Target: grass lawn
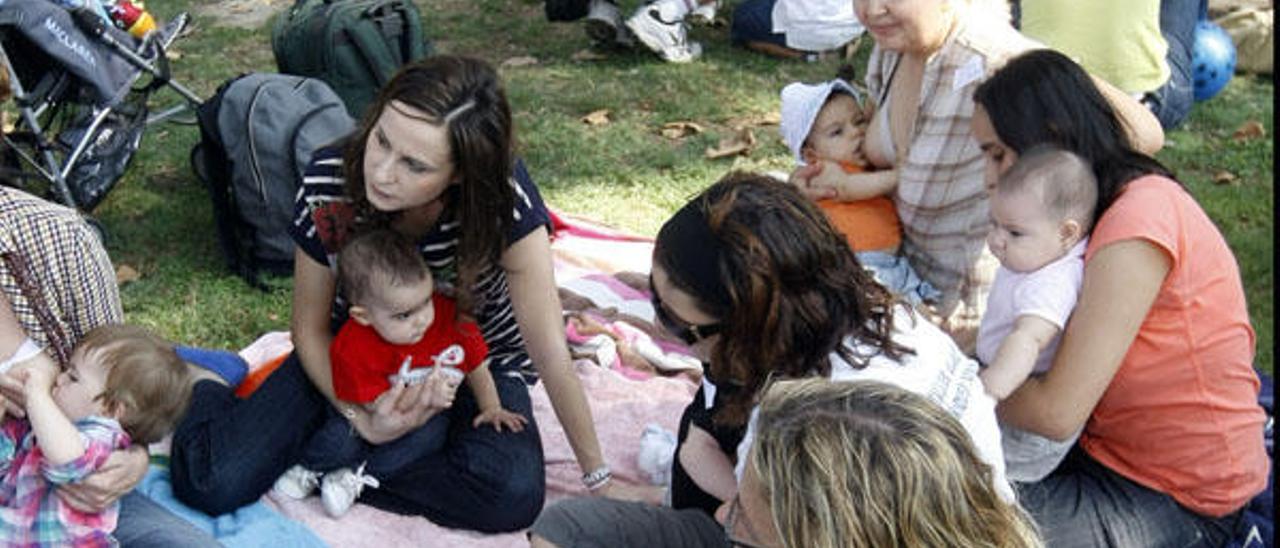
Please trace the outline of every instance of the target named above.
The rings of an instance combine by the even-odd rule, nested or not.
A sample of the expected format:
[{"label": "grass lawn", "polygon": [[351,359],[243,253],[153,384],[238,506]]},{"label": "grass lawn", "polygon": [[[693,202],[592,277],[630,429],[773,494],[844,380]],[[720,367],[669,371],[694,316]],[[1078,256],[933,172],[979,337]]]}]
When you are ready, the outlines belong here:
[{"label": "grass lawn", "polygon": [[[788,169],[791,161],[774,125],[764,123],[777,112],[779,89],[792,80],[822,80],[834,76],[838,60],[803,63],[774,60],[730,46],[725,28],[695,28],[694,38],[704,42],[705,58],[689,65],[669,65],[646,53],[611,53],[605,59],[579,60],[574,56],[588,46],[578,24],[549,24],[542,18],[542,3],[528,0],[420,0],[426,27],[438,51],[478,55],[501,67],[515,115],[520,149],[548,202],[557,208],[650,236],[671,211],[729,169]],[[199,136],[194,126],[169,125],[150,128],[129,174],[95,212],[110,231],[108,246],[115,263],[136,269],[142,277],[122,287],[128,320],[150,326],[174,340],[210,347],[240,348],[264,331],[288,329],[290,281],[273,280],[271,292],[256,291],[225,271],[215,235],[208,198],[188,166],[188,152]],[[1240,263],[1258,342],[1258,365],[1272,370],[1273,288],[1271,273],[1273,220],[1272,81],[1239,75],[1219,97],[1198,105],[1186,127],[1167,136],[1168,145],[1158,158],[1173,167],[1224,232]],[[269,44],[269,24],[250,29],[222,25],[194,0],[166,0],[149,6],[162,19],[184,10],[197,12],[192,32],[177,43],[176,78],[208,97],[219,83],[242,72],[275,70]],[[717,160],[704,159],[704,150],[744,127],[751,129],[757,144],[749,155]],[[660,134],[663,123],[694,121],[706,131],[677,140]],[[1231,134],[1247,120],[1261,121],[1267,137],[1238,141]],[[608,109],[608,124],[586,125],[580,118],[600,109]],[[1236,176],[1231,184],[1215,184],[1212,179],[1223,170]],[[532,64],[502,62],[525,57],[536,59]],[[216,9],[244,9],[232,6],[213,4]],[[156,102],[174,97],[163,91]]]}]

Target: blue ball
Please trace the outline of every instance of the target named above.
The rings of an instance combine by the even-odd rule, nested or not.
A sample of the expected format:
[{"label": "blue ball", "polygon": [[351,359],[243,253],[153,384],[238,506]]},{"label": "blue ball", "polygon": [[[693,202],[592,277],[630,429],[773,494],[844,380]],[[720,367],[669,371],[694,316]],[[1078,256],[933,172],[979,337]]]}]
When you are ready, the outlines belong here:
[{"label": "blue ball", "polygon": [[1233,76],[1236,63],[1236,49],[1230,37],[1221,27],[1207,20],[1202,20],[1197,23],[1194,38],[1192,61],[1192,76],[1195,102],[1204,101],[1211,98],[1221,91]]}]

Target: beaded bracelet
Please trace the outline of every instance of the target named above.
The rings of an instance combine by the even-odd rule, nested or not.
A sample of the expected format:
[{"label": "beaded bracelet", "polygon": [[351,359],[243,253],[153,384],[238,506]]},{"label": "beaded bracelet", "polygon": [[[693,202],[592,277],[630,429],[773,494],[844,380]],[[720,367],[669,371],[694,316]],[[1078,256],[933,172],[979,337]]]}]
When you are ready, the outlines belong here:
[{"label": "beaded bracelet", "polygon": [[596,469],[582,476],[582,481],[589,491],[596,491],[608,484],[612,478],[611,469],[606,465],[602,465]]}]

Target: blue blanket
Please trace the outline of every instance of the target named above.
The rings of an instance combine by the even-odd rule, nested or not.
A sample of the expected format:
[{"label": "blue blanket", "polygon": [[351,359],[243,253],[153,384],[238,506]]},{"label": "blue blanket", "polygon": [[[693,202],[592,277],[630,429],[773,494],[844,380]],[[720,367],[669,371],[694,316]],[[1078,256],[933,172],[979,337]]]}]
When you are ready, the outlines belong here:
[{"label": "blue blanket", "polygon": [[173,495],[168,468],[153,465],[137,489],[170,511],[209,533],[225,546],[230,547],[314,548],[324,548],[326,544],[302,524],[286,517],[261,502],[257,502],[243,507],[234,512],[214,517],[188,507],[177,500]]}]

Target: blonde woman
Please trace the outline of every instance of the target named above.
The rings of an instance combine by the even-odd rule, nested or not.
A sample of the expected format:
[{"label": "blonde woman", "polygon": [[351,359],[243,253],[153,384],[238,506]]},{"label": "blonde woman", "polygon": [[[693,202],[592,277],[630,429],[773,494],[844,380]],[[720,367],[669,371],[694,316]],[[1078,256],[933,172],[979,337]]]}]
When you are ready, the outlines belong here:
[{"label": "blonde woman", "polygon": [[[759,434],[747,459],[739,492],[720,508],[714,521],[699,512],[596,499],[571,499],[549,508],[534,526],[533,547],[674,545],[812,548],[899,546],[1038,547],[1043,545],[1029,518],[1015,505],[1005,501],[993,486],[991,468],[980,459],[964,427],[946,411],[922,396],[890,384],[873,381],[836,382],[814,377],[774,383],[759,406]],[[583,536],[579,520],[599,519],[611,519],[618,537]],[[637,521],[646,521],[644,529],[635,527]]]},{"label": "blonde woman", "polygon": [[873,381],[835,382],[811,377],[804,380],[779,382],[767,391],[759,412],[759,432],[748,459],[739,494],[719,515],[730,540],[749,545],[799,547],[956,546],[1041,546],[1033,526],[1021,509],[1004,501],[992,485],[990,467],[982,462],[964,428],[954,417],[926,398],[893,385]]}]

